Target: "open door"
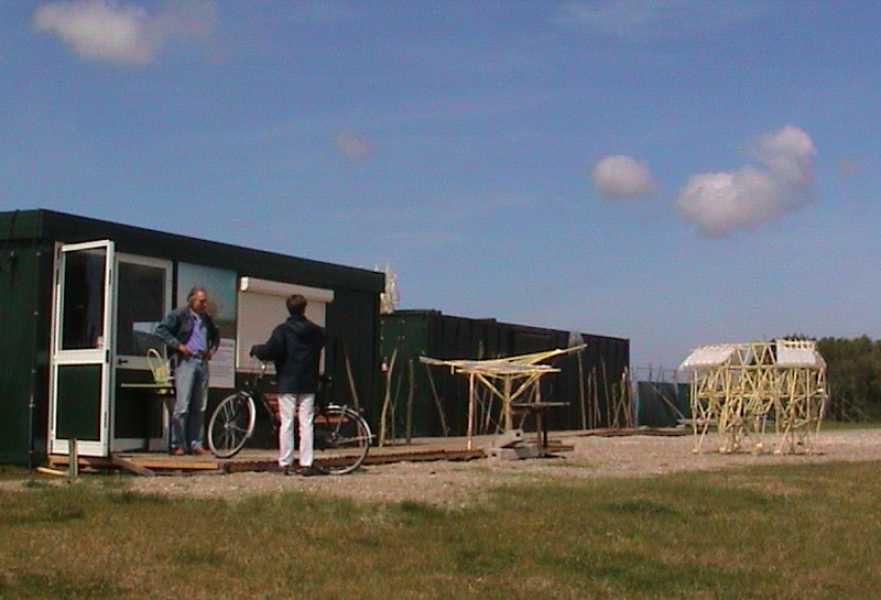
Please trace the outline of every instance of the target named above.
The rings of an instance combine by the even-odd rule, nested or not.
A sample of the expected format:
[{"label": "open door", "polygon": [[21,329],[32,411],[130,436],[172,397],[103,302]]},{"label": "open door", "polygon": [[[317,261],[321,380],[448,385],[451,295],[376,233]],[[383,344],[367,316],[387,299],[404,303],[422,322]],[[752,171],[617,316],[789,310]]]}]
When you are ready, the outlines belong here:
[{"label": "open door", "polygon": [[113,371],[111,364],[113,332],[114,242],[107,240],[60,246],[56,266],[52,372],[50,439],[50,452],[58,454],[69,453],[69,439],[77,439],[79,455],[105,457],[109,455],[110,429],[110,391],[112,387]]},{"label": "open door", "polygon": [[114,341],[111,355],[114,372],[114,386],[111,401],[111,452],[138,450],[167,450],[168,417],[161,401],[168,396],[157,396],[156,391],[144,386],[154,382],[146,357],[147,350],[153,349],[164,355],[166,351],[165,345],[155,333],[156,324],[172,309],[172,261],[116,252]]}]

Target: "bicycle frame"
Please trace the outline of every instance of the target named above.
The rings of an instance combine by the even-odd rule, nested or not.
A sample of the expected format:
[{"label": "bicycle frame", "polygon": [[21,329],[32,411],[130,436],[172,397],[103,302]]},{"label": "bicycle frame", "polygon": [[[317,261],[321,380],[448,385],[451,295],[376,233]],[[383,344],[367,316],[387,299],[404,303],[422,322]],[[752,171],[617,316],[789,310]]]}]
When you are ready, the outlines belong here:
[{"label": "bicycle frame", "polygon": [[[242,382],[242,388],[221,401],[214,410],[209,423],[208,440],[212,452],[219,458],[231,458],[241,450],[252,436],[256,426],[259,404],[268,413],[276,436],[280,427],[277,404],[278,394],[265,389],[266,372],[264,367],[259,374]],[[324,402],[320,389],[316,394],[316,410],[313,423],[316,450],[326,452],[324,465],[318,468],[332,474],[344,474],[356,470],[366,458],[373,436],[368,424],[361,414],[346,405],[338,405]],[[299,420],[299,414],[294,414],[294,421]]]}]

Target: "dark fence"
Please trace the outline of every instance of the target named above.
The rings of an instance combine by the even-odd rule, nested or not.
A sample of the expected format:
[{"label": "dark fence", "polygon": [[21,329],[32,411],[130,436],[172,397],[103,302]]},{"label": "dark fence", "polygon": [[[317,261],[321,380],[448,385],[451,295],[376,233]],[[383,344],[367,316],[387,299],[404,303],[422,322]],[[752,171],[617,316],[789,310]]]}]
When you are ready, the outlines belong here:
[{"label": "dark fence", "polygon": [[[544,376],[541,381],[541,396],[543,400],[566,402],[567,406],[550,412],[548,422],[551,429],[578,429],[584,426],[604,426],[611,417],[610,407],[621,394],[622,382],[629,365],[629,340],[589,334],[574,335],[566,331],[499,322],[493,319],[474,319],[445,315],[438,311],[399,311],[381,318],[382,353],[385,367],[392,369],[389,391],[394,412],[395,435],[400,437],[406,433],[408,420],[413,436],[444,436],[444,425],[450,435],[463,435],[466,429],[468,389],[466,378],[441,367],[428,367],[418,361],[420,355],[444,360],[461,359],[488,359],[570,347],[570,342],[588,344],[580,356],[575,353],[557,357],[545,363],[561,369],[560,373]],[[482,393],[477,419],[480,431],[493,431],[498,420],[498,400],[491,401],[488,394]],[[589,406],[596,399],[599,409],[592,412]],[[582,406],[589,412],[598,414],[583,415]]]}]

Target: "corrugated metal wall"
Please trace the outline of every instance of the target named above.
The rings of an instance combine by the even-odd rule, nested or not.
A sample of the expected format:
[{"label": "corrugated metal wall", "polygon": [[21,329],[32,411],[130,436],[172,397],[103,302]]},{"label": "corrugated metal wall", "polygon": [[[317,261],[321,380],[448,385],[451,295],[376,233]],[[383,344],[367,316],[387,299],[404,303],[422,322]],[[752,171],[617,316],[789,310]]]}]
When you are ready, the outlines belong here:
[{"label": "corrugated metal wall", "polygon": [[[28,464],[30,448],[29,443],[31,427],[34,435],[35,462],[40,462],[45,455],[48,420],[48,389],[45,383],[48,379],[49,313],[51,301],[51,272],[51,249],[38,244],[4,241],[0,253],[0,328],[3,334],[0,346],[0,450],[0,463]],[[32,398],[34,405],[33,415],[30,409]]]},{"label": "corrugated metal wall", "polygon": [[[439,412],[431,393],[431,384],[426,366],[417,361],[420,355],[441,359],[485,359],[569,347],[570,332],[499,322],[493,319],[473,319],[444,315],[438,311],[424,311],[412,310],[382,316],[382,353],[386,364],[390,363],[393,352],[397,349],[397,356],[391,382],[392,397],[396,405],[395,433],[402,436],[406,426],[405,409],[410,386],[409,372],[412,361],[413,376],[413,436],[432,436],[443,435]],[[555,358],[549,364],[562,369],[561,373],[544,377],[542,381],[542,399],[567,402],[569,406],[551,412],[548,425],[554,429],[579,429],[582,423],[577,359],[574,354]],[[582,356],[582,374],[595,373],[598,381],[598,395],[605,398],[606,390],[617,384],[629,363],[629,340],[586,334],[581,334],[587,346]],[[468,390],[466,378],[439,367],[433,367],[430,374],[442,403],[450,434],[463,435],[466,427]]]}]

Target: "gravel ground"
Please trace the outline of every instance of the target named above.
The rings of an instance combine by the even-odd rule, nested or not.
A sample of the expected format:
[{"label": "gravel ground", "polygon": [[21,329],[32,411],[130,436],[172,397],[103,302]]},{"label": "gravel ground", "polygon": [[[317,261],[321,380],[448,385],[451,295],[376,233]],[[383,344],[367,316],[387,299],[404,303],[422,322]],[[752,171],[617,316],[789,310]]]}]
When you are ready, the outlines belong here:
[{"label": "gravel ground", "polygon": [[[340,477],[285,477],[278,473],[238,473],[226,475],[163,476],[152,478],[132,478],[130,489],[142,492],[176,496],[222,498],[233,501],[248,495],[296,490],[347,497],[362,501],[382,502],[412,500],[457,507],[480,501],[489,488],[549,478],[562,479],[601,477],[645,477],[685,471],[715,470],[746,465],[815,463],[819,462],[881,460],[881,428],[822,433],[813,439],[812,453],[795,455],[749,454],[722,455],[711,451],[716,438],[707,438],[702,455],[693,453],[694,440],[690,435],[677,437],[634,436],[609,438],[588,436],[568,437],[563,440],[575,449],[556,458],[510,461],[478,460],[467,462],[410,462],[368,467],[354,474]],[[20,482],[4,482],[0,489],[20,487]]]},{"label": "gravel ground", "polygon": [[[236,498],[249,494],[294,490],[325,493],[367,501],[390,501],[415,500],[454,507],[480,501],[488,488],[547,478],[632,477],[660,475],[673,472],[720,469],[743,465],[780,464],[797,464],[837,461],[881,460],[881,428],[823,433],[813,439],[812,453],[795,455],[749,454],[722,455],[714,452],[693,453],[694,441],[692,436],[670,437],[636,436],[607,438],[590,436],[565,438],[565,443],[575,446],[573,451],[561,454],[559,458],[512,461],[477,460],[466,462],[410,462],[368,467],[354,474],[341,477],[286,477],[276,473],[241,473],[219,476],[135,478],[132,488],[144,492],[190,496]],[[709,437],[703,447],[708,451],[716,439]]]}]

